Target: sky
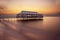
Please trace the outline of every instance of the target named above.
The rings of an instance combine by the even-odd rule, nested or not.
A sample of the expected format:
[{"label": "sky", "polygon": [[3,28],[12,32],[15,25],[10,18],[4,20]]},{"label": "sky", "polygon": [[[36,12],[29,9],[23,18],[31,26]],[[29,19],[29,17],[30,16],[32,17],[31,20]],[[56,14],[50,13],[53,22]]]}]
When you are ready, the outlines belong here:
[{"label": "sky", "polygon": [[25,11],[33,11],[38,12],[42,14],[54,14],[58,12],[60,12],[60,0],[0,0],[0,14],[17,14],[24,10]]}]

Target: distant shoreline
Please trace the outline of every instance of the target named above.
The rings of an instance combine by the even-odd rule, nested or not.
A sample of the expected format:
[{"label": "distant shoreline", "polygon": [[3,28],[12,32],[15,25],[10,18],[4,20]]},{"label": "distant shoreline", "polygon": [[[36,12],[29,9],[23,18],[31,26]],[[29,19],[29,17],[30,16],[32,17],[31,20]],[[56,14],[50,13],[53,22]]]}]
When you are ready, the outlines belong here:
[{"label": "distant shoreline", "polygon": [[43,16],[46,17],[60,17],[60,16]]}]

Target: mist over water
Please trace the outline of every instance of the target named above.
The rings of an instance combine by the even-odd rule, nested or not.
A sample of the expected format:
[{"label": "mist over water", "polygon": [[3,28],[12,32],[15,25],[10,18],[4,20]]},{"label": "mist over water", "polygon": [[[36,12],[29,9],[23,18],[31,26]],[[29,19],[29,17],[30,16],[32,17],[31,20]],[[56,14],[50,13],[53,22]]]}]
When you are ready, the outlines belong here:
[{"label": "mist over water", "polygon": [[15,21],[17,20],[11,21],[13,20],[8,21],[4,20],[0,21],[0,39],[3,40],[60,40],[59,36],[60,38],[60,17],[44,17],[43,20],[36,20],[22,21]]}]

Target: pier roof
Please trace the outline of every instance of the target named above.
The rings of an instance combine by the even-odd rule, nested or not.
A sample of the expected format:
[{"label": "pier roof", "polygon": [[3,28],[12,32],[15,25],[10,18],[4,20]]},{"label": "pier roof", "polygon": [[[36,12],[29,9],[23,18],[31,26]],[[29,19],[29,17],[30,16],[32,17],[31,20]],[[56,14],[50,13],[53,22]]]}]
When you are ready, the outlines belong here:
[{"label": "pier roof", "polygon": [[21,14],[40,14],[38,12],[28,11],[22,11]]}]

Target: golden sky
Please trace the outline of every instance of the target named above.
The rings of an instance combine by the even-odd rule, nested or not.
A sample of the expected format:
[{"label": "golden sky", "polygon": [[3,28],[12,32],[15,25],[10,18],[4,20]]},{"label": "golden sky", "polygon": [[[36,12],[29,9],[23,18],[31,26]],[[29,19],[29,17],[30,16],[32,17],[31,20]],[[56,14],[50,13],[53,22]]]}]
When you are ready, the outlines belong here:
[{"label": "golden sky", "polygon": [[[60,8],[59,10],[60,6],[59,8],[60,4],[60,0],[0,0],[0,7],[1,5],[0,10],[0,15],[1,13],[6,14],[16,14],[22,11],[22,10],[31,11],[40,12],[38,13],[46,14],[51,13],[52,14],[53,13],[60,12]],[[2,8],[1,9],[1,7],[2,7]]]}]

